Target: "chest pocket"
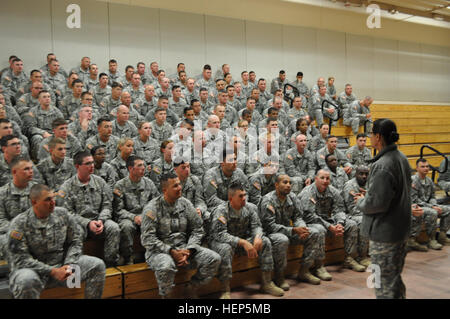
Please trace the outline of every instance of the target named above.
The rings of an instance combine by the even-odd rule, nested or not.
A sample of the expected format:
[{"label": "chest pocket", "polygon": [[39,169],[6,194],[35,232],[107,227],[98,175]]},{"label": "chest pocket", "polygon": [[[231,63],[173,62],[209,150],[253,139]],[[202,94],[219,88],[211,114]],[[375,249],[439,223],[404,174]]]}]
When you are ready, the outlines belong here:
[{"label": "chest pocket", "polygon": [[67,228],[67,226],[60,222],[58,222],[53,225],[47,227],[46,231],[47,235],[47,246],[48,252],[62,252],[64,248],[64,244],[66,240]]},{"label": "chest pocket", "polygon": [[249,219],[248,216],[243,215],[239,216],[231,216],[230,214],[228,224],[228,232],[233,235],[235,236],[242,237],[246,236],[247,233],[250,227],[249,223]]},{"label": "chest pocket", "polygon": [[170,219],[170,232],[173,233],[186,233],[187,231],[187,219],[184,211],[179,209],[173,213]]},{"label": "chest pocket", "polygon": [[316,210],[319,215],[328,217],[329,219],[331,216],[331,210],[333,202],[333,199],[329,197],[324,197],[326,198],[318,198],[317,201]]},{"label": "chest pocket", "polygon": [[23,196],[15,195],[11,198],[10,196],[6,201],[6,205],[5,206],[9,208],[8,210],[8,214],[9,220],[11,220],[19,214],[27,209],[31,206],[30,200],[28,196]]}]

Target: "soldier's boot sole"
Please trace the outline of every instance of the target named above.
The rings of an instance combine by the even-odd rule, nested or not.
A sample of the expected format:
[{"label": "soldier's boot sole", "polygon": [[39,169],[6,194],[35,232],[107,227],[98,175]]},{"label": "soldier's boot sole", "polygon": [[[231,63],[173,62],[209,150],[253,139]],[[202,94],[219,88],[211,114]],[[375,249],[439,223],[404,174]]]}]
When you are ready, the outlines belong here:
[{"label": "soldier's boot sole", "polygon": [[284,290],[278,287],[271,281],[270,283],[266,283],[261,286],[261,292],[272,295],[273,296],[279,297],[284,296]]}]

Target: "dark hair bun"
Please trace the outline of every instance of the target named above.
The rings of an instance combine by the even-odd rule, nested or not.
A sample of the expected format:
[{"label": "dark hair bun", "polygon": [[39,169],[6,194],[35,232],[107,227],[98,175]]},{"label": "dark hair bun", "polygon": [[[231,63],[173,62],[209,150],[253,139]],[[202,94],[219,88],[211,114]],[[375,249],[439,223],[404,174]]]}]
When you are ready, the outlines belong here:
[{"label": "dark hair bun", "polygon": [[393,131],[390,133],[389,140],[393,143],[394,143],[398,141],[399,139],[399,134],[397,132]]}]

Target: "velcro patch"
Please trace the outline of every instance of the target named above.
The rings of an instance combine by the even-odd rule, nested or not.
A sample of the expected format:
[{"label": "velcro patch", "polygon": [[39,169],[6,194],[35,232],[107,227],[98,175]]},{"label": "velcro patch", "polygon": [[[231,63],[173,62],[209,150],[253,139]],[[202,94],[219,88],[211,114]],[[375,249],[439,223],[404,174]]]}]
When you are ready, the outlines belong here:
[{"label": "velcro patch", "polygon": [[156,218],[153,212],[153,211],[150,210],[145,213],[147,217],[148,217],[153,220]]},{"label": "velcro patch", "polygon": [[218,188],[217,183],[213,180],[210,181],[210,182],[212,186],[216,188],[217,189]]},{"label": "velcro patch", "polygon": [[11,237],[12,238],[20,241],[21,239],[22,241],[23,235],[24,234],[15,230],[13,230],[10,235]]},{"label": "velcro patch", "polygon": [[159,168],[160,167],[154,166],[153,170],[155,173],[160,174],[161,172]]},{"label": "velcro patch", "polygon": [[271,205],[269,205],[268,208],[273,214],[275,214],[275,210],[273,206]]},{"label": "velcro patch", "polygon": [[253,185],[256,189],[261,190],[261,185],[257,182],[256,181]]},{"label": "velcro patch", "polygon": [[117,189],[114,189],[113,193],[119,197],[123,196],[122,195],[122,194],[119,189],[115,188]]},{"label": "velcro patch", "polygon": [[220,216],[218,219],[222,224],[226,225],[227,222],[225,217],[224,216]]},{"label": "velcro patch", "polygon": [[288,153],[287,157],[289,160],[293,160],[293,157],[289,154]]},{"label": "velcro patch", "polygon": [[58,196],[62,198],[64,198],[66,194],[63,190],[59,190],[56,194]]}]

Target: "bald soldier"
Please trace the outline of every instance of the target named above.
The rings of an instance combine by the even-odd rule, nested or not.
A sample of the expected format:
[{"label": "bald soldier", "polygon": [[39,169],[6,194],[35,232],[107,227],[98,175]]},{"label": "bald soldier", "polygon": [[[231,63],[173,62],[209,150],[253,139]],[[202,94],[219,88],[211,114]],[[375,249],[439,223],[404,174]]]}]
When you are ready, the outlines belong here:
[{"label": "bald soldier", "polygon": [[56,286],[66,286],[67,281],[77,266],[80,270],[81,280],[85,282],[85,288],[84,295],[86,299],[98,299],[102,297],[105,278],[105,264],[98,258],[90,256],[82,255],[82,239],[79,232],[77,223],[67,210],[61,207],[55,207],[55,193],[45,185],[37,184],[30,189],[30,198],[32,207],[16,217],[11,223],[9,230],[8,245],[8,250],[11,272],[9,280],[10,290],[16,299],[38,299],[43,289]]},{"label": "bald soldier", "polygon": [[275,190],[264,196],[260,204],[259,211],[259,216],[265,232],[271,241],[274,259],[275,281],[276,285],[286,291],[290,288],[284,277],[284,270],[287,264],[287,250],[290,243],[295,245],[302,244],[304,248],[299,270],[298,279],[313,284],[320,284],[320,279],[312,275],[309,270],[317,260],[318,264],[322,263],[325,256],[325,238],[326,232],[321,225],[307,225],[303,218],[303,214],[295,194],[291,194],[291,180],[289,175],[281,174],[276,177]]}]

